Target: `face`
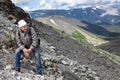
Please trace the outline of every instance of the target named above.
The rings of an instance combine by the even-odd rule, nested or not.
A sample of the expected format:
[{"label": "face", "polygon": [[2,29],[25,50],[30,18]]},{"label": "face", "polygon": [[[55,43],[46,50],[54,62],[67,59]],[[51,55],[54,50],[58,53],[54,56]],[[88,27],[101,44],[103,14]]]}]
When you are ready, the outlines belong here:
[{"label": "face", "polygon": [[19,28],[24,32],[26,32],[28,28],[28,26],[26,25]]}]

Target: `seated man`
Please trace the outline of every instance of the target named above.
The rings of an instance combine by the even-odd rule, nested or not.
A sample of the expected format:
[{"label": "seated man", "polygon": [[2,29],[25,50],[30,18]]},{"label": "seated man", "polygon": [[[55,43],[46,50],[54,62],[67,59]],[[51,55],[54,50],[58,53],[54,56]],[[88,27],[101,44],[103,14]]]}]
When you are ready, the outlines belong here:
[{"label": "seated man", "polygon": [[26,58],[30,57],[30,55],[33,51],[34,53],[34,54],[36,61],[36,70],[37,74],[43,75],[42,74],[42,67],[40,57],[40,52],[39,41],[36,33],[34,29],[33,28],[28,26],[27,24],[28,23],[23,20],[20,20],[18,23],[18,27],[19,27],[17,31],[16,32],[16,37],[17,45],[20,46],[16,49],[15,54],[15,65],[16,71],[20,72],[21,64],[20,59],[21,61],[21,55],[23,54]]}]

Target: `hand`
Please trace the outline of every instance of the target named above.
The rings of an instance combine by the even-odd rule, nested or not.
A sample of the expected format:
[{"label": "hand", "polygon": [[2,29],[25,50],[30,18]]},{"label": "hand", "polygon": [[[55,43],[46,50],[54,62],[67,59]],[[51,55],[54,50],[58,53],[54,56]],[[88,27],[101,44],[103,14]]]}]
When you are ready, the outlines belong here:
[{"label": "hand", "polygon": [[28,53],[29,52],[28,49],[24,48],[23,51],[24,53]]},{"label": "hand", "polygon": [[24,53],[25,57],[28,58],[29,57],[29,53]]},{"label": "hand", "polygon": [[28,49],[29,53],[30,53],[32,49],[30,48]]},{"label": "hand", "polygon": [[24,48],[23,50],[25,57],[27,57],[28,59],[31,49],[28,49]]}]

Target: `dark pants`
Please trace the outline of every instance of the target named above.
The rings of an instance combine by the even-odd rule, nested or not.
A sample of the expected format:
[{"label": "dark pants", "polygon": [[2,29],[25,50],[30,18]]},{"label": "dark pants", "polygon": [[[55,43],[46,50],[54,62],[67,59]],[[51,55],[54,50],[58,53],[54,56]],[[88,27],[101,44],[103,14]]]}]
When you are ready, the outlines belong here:
[{"label": "dark pants", "polygon": [[[42,66],[40,56],[40,48],[38,47],[36,48],[35,48],[33,52],[34,52],[35,56],[36,63],[36,67],[37,73],[42,75]],[[22,50],[19,48],[17,48],[15,52],[15,62],[16,68],[20,68],[21,66],[21,62],[20,61],[22,53],[23,55],[23,50]],[[31,54],[31,53],[30,52],[30,54]]]}]

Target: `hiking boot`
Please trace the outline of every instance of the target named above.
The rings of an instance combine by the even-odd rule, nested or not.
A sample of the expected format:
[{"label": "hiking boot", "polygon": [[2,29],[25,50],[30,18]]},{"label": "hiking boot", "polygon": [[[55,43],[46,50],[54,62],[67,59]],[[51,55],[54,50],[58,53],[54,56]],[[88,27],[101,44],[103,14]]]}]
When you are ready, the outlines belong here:
[{"label": "hiking boot", "polygon": [[37,70],[36,69],[32,69],[33,72],[36,73],[37,73]]},{"label": "hiking boot", "polygon": [[36,75],[41,78],[39,79],[41,80],[46,80],[44,76],[45,75]]},{"label": "hiking boot", "polygon": [[13,67],[13,68],[10,69],[17,71],[18,72],[20,72],[20,68]]},{"label": "hiking boot", "polygon": [[20,72],[20,68],[16,68],[14,69],[18,72]]},{"label": "hiking boot", "polygon": [[36,69],[31,70],[36,74],[41,75],[42,75],[42,73],[38,73]]}]

